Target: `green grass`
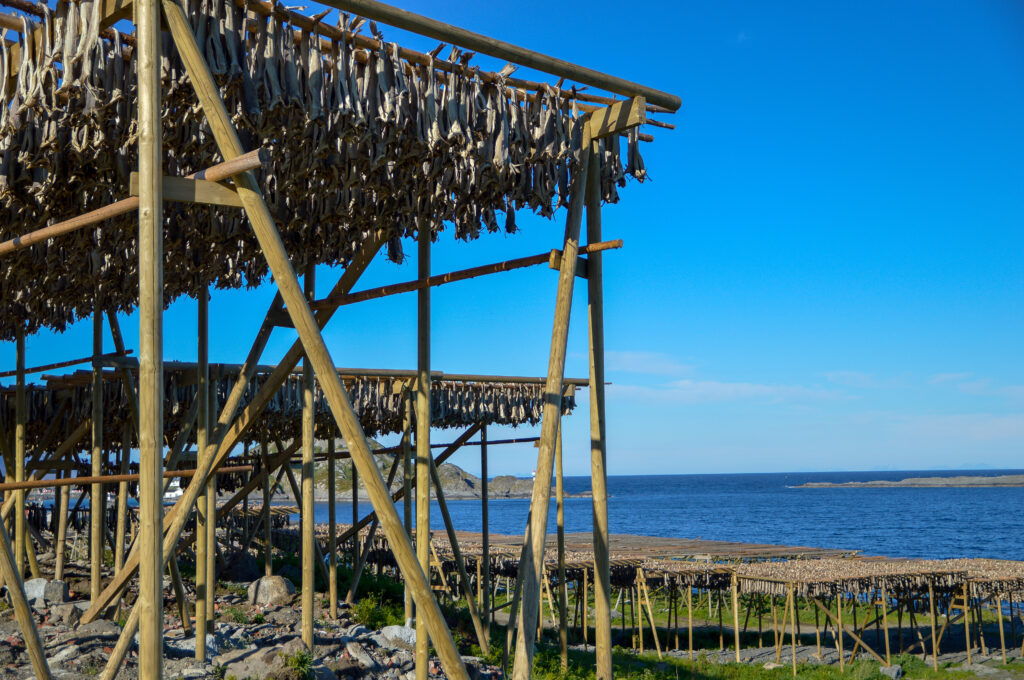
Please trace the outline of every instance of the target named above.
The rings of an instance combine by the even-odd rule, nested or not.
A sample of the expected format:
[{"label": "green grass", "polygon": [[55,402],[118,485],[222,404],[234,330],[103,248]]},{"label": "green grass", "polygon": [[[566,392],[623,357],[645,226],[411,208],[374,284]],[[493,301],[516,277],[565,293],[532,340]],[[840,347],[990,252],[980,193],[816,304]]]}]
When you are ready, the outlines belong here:
[{"label": "green grass", "polygon": [[285,667],[293,671],[295,675],[306,680],[311,680],[314,676],[312,668],[313,664],[313,655],[310,651],[303,649],[290,656],[284,658]]},{"label": "green grass", "polygon": [[222,615],[222,617],[239,624],[248,624],[251,622],[250,618],[244,609],[238,606],[230,606],[225,609]]},{"label": "green grass", "polygon": [[404,605],[384,600],[376,593],[370,593],[358,600],[351,610],[353,619],[372,630],[376,630],[388,625],[400,625],[404,623]]}]

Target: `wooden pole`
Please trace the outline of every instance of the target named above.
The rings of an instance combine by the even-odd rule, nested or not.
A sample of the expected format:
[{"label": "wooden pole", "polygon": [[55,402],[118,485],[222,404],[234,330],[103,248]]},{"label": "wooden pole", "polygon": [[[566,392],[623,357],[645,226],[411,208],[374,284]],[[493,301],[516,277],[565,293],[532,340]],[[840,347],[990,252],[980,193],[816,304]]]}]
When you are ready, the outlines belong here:
[{"label": "wooden pole", "polygon": [[[114,566],[115,573],[123,567],[125,554],[125,539],[127,527],[127,514],[128,482],[120,482],[118,486],[117,509],[117,517],[115,531]],[[128,474],[131,445],[131,438],[134,428],[127,424],[123,427],[120,466],[120,473],[124,475]]]},{"label": "wooden pole", "polygon": [[[938,645],[936,635],[936,606],[934,588],[933,582],[929,581],[928,588],[929,595],[930,615],[931,644],[933,660],[933,669],[938,671]],[[887,642],[887,662],[888,660],[888,640]]]},{"label": "wooden pole", "polygon": [[437,494],[437,500],[447,533],[450,545],[456,564],[461,588],[466,599],[467,607],[482,651],[485,656],[489,653],[489,642],[475,603],[472,590],[459,544],[446,502],[440,478],[432,458],[428,456],[430,476],[433,480]]},{"label": "wooden pole", "polygon": [[797,610],[796,603],[796,597],[793,583],[788,585],[789,593],[789,598],[791,622],[792,627],[790,632],[791,644],[792,666],[793,676],[796,677],[797,673],[797,652],[796,648],[797,644],[796,633]]},{"label": "wooden pole", "polygon": [[732,601],[734,624],[735,659],[738,664],[741,661],[740,656],[741,642],[740,638],[739,615],[738,580],[734,571],[731,576],[731,583]]},{"label": "wooden pole", "polygon": [[[375,464],[364,434],[321,335],[318,320],[310,311],[268,207],[264,201],[254,173],[248,172],[235,177],[236,188],[303,347],[320,380],[324,395],[350,449],[354,463],[359,467],[370,497],[403,576],[411,582],[419,611],[426,619],[430,634],[446,674],[455,680],[465,680],[467,672],[422,569],[418,565],[383,480]],[[162,0],[169,28],[222,154],[229,159],[241,154],[242,148],[218,89],[193,35],[181,4],[173,0]],[[226,436],[221,445],[225,445],[232,439]],[[259,393],[250,404],[260,398]]]},{"label": "wooden pole", "polygon": [[642,95],[652,103],[676,111],[681,105],[681,100],[677,96],[590,69],[505,42],[463,29],[373,0],[328,0],[324,4],[396,27],[460,46],[466,49],[507,61],[628,97]]},{"label": "wooden pole", "polygon": [[[14,455],[15,459],[15,482],[25,482],[25,442],[26,406],[25,365],[25,328],[23,323],[18,323],[16,337],[16,365],[17,375],[16,382]],[[20,489],[15,491],[16,511],[14,527],[15,535],[14,545],[15,567],[19,576],[23,575],[27,550],[26,545],[26,492]]]},{"label": "wooden pole", "polygon": [[967,663],[971,666],[972,660],[970,625],[970,610],[969,587],[966,581],[963,586],[964,612],[964,620],[965,642],[967,657]]},{"label": "wooden pole", "polygon": [[[206,499],[207,487],[203,485],[204,492],[197,501],[196,518],[196,631],[195,658],[199,661],[206,661],[207,610],[206,601],[213,597],[215,588],[211,588],[211,581],[207,572],[208,527],[213,518],[209,517]],[[197,451],[205,451],[209,442],[209,413],[208,318],[208,298],[204,289],[197,297],[197,350],[196,399],[198,404],[196,429]]]},{"label": "wooden pole", "polygon": [[840,667],[841,672],[845,672],[845,663],[843,653],[843,635],[842,612],[842,604],[840,595],[836,594],[836,605],[837,615],[835,620],[837,649],[839,657]]},{"label": "wooden pole", "polygon": [[337,572],[338,566],[336,536],[337,527],[336,520],[336,472],[335,468],[336,438],[332,430],[328,439],[327,463],[328,467],[327,481],[328,487],[328,537],[329,577],[328,581],[329,599],[329,614],[332,619],[337,620],[338,593]]},{"label": "wooden pole", "polygon": [[[55,555],[55,565],[54,580],[63,580],[64,572],[66,549],[67,532],[68,510],[70,493],[70,489],[62,488],[58,488],[59,498],[59,507],[58,526],[56,538]],[[66,470],[62,473],[64,478],[70,477],[70,470]]]},{"label": "wooden pole", "polygon": [[158,0],[137,0],[134,4],[137,40],[139,159],[140,182],[138,243],[140,294],[139,310],[140,340],[139,396],[140,492],[139,680],[158,680],[162,679],[162,643],[163,621],[162,592],[163,550],[162,541],[162,494],[163,380],[162,360],[163,258],[162,175],[160,66],[161,58],[160,15]]},{"label": "wooden pole", "polygon": [[997,596],[997,622],[999,629],[1001,651],[1004,665],[1008,664],[1007,659],[1005,637],[1004,625],[1002,609],[1002,601],[1001,596]]},{"label": "wooden pole", "polygon": [[[481,481],[481,511],[482,533],[481,559],[482,563],[481,577],[482,595],[482,606],[485,628],[490,640],[491,604],[490,542],[489,525],[488,469],[488,452],[487,429],[484,423],[480,430]],[[564,582],[564,573],[561,577]]]},{"label": "wooden pole", "polygon": [[692,586],[687,586],[687,605],[688,627],[688,648],[689,660],[693,662],[693,625]]},{"label": "wooden pole", "polygon": [[[417,294],[418,307],[417,330],[416,432],[416,548],[421,569],[429,578],[430,568],[430,530],[429,526],[430,508],[430,485],[429,480],[431,407],[430,400],[430,288],[421,288]],[[416,680],[428,680],[429,641],[427,629],[417,609],[416,623],[415,668]],[[418,278],[425,279],[430,277],[431,228],[429,224],[420,223],[417,237],[418,249]]]},{"label": "wooden pole", "polygon": [[[412,541],[413,535],[412,479],[413,471],[413,456],[411,444],[411,431],[413,420],[413,403],[407,382],[402,389],[402,396],[404,412],[403,419],[403,430],[400,445],[400,454],[403,460],[403,507],[405,531],[408,539]],[[412,625],[414,613],[412,591],[408,582],[403,582],[404,588],[404,615],[406,627]]]},{"label": "wooden pole", "polygon": [[11,602],[35,676],[40,680],[51,680],[51,675],[36,626],[32,611],[28,603],[21,574],[16,570],[14,558],[12,553],[10,540],[2,521],[0,524],[0,572],[7,586]]},{"label": "wooden pole", "polygon": [[[596,680],[611,680],[613,676],[610,603],[610,555],[607,502],[604,337],[603,294],[603,255],[599,250],[587,255],[589,375],[593,536],[595,568],[595,618]],[[587,212],[587,244],[596,244],[602,240],[600,165],[599,147],[596,140],[591,143],[590,165],[586,189]]]},{"label": "wooden pole", "polygon": [[561,424],[559,424],[555,452],[557,524],[558,598],[559,622],[558,626],[561,667],[563,671],[567,670],[568,662],[567,594],[565,576],[564,510],[564,493],[562,447],[562,435]]},{"label": "wooden pole", "polygon": [[[264,536],[264,576],[273,576],[273,569],[272,556],[273,552],[272,529],[272,522],[270,512],[272,496],[272,486],[274,482],[271,476],[269,466],[269,448],[266,434],[264,431],[261,435],[261,450],[262,462],[265,472],[262,486],[263,496]],[[336,566],[336,556],[332,552],[334,565]],[[334,607],[336,617],[336,601]]]},{"label": "wooden pole", "polygon": [[[355,526],[359,523],[359,496],[358,492],[359,488],[359,479],[358,470],[352,465],[351,472],[351,495],[352,525]],[[351,559],[353,571],[358,561],[360,551],[359,538],[358,534],[354,534],[352,541]]]},{"label": "wooden pole", "polygon": [[585,127],[583,139],[581,168],[573,186],[566,226],[562,259],[560,267],[545,393],[546,399],[543,410],[541,440],[531,502],[531,521],[523,541],[530,546],[520,564],[519,573],[523,582],[523,615],[519,625],[513,676],[514,680],[529,680],[532,669],[535,637],[532,623],[536,620],[540,573],[545,547],[555,439],[561,405],[568,332],[578,252],[578,243],[590,162],[591,148],[589,127]]},{"label": "wooden pole", "polygon": [[[192,633],[192,628],[190,615],[176,556],[172,556],[169,561],[169,571],[183,629],[185,635]],[[196,640],[197,646],[204,646],[205,636],[201,637],[197,635]]]},{"label": "wooden pole", "polygon": [[[90,600],[96,602],[102,589],[102,575],[103,553],[102,528],[105,502],[102,483],[92,483],[90,489]],[[90,451],[91,473],[94,478],[103,475],[102,465],[103,427],[103,384],[101,367],[94,362],[92,372],[92,385],[91,446]],[[100,310],[96,309],[93,314],[93,355],[102,354],[103,336],[103,316]]]},{"label": "wooden pole", "polygon": [[[302,494],[301,505],[302,561],[302,591],[301,595],[302,619],[301,627],[303,640],[308,650],[312,651],[314,647],[314,628],[313,624],[315,583],[314,528],[314,405],[313,400],[314,372],[308,358],[303,361],[302,395],[303,399],[302,424],[302,461],[301,476]],[[304,278],[304,291],[308,300],[315,298],[315,268],[309,265]],[[356,507],[356,489],[353,488],[353,507]]]},{"label": "wooden pole", "polygon": [[[891,667],[891,656],[888,619],[888,600],[887,593],[884,583],[881,587],[882,613],[886,658],[886,665]],[[934,618],[934,599],[931,597],[933,609],[933,620]]]}]

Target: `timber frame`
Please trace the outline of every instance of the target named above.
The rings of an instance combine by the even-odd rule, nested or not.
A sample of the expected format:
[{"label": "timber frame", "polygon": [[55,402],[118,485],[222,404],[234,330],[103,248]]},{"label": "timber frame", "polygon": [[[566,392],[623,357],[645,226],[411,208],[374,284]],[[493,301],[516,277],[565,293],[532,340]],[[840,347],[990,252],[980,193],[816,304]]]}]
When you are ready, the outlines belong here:
[{"label": "timber frame", "polygon": [[[26,485],[75,455],[87,433],[90,455],[93,509],[105,506],[104,483],[119,483],[117,564],[113,579],[102,580],[103,515],[91,512],[91,606],[82,618],[86,623],[108,613],[137,573],[140,593],[102,677],[114,678],[138,630],[140,679],[153,680],[162,677],[163,629],[162,572],[170,568],[184,622],[188,622],[175,555],[187,520],[196,512],[197,597],[195,634],[202,637],[213,621],[213,602],[207,591],[216,578],[216,527],[241,500],[242,491],[219,509],[215,502],[215,475],[254,469],[242,492],[261,487],[267,499],[273,472],[280,467],[302,509],[302,638],[313,647],[313,565],[325,563],[312,524],[313,384],[315,378],[374,510],[360,522],[372,524],[363,547],[353,553],[353,566],[365,564],[378,527],[407,587],[407,611],[414,612],[418,630],[417,677],[426,677],[428,638],[449,678],[468,677],[430,585],[431,547],[428,515],[432,481],[480,645],[486,650],[492,610],[485,595],[478,611],[435,467],[478,432],[485,479],[488,443],[485,423],[473,424],[435,459],[431,454],[430,288],[518,267],[546,264],[558,273],[549,361],[543,383],[543,410],[530,523],[525,529],[516,587],[520,603],[512,611],[516,637],[514,678],[530,678],[545,572],[545,540],[552,474],[556,476],[559,513],[562,517],[560,421],[565,393],[578,385],[564,376],[573,289],[578,278],[586,278],[594,532],[593,586],[596,597],[596,667],[599,680],[612,678],[610,601],[611,590],[607,509],[604,382],[603,251],[621,247],[621,241],[604,241],[601,228],[600,139],[636,132],[650,110],[669,114],[680,107],[679,97],[369,0],[324,0],[325,5],[560,77],[556,92],[566,78],[625,97],[620,100],[570,90],[586,114],[579,166],[572,183],[564,237],[559,248],[532,257],[440,275],[430,274],[430,229],[418,236],[419,268],[417,280],[353,294],[354,285],[390,236],[379,232],[365,236],[333,290],[318,300],[311,266],[299,280],[254,171],[270,161],[264,150],[244,148],[180,0],[101,0],[103,27],[131,19],[138,81],[138,171],[132,173],[129,196],[106,207],[0,243],[1,257],[121,215],[138,212],[139,359],[128,358],[115,313],[98,307],[93,312],[94,345],[91,357],[39,368],[43,370],[91,361],[92,395],[102,394],[107,366],[115,369],[126,390],[129,415],[122,433],[104,433],[104,400],[94,398],[90,417],[73,427],[41,468],[37,466],[56,432],[51,432],[26,467],[25,331],[17,331],[16,407],[13,442],[2,436],[6,469],[14,471],[15,496],[4,500],[5,515],[15,511],[14,541],[0,522],[0,574],[8,586],[37,678],[51,678],[21,582],[26,566],[37,575],[33,547],[24,525]],[[208,306],[206,292],[199,295],[198,363],[193,367],[198,395],[174,442],[165,442],[163,398],[164,202],[200,203],[243,211],[278,291],[219,411],[210,396],[211,368],[208,358]],[[321,333],[339,306],[412,290],[418,293],[418,368],[401,390],[407,407],[401,449],[386,483],[379,472],[345,385]],[[223,161],[186,177],[164,176],[165,153],[162,141],[161,31],[169,32]],[[265,432],[247,468],[226,465],[238,443],[248,445],[263,410],[302,360],[302,435],[271,453]],[[197,443],[192,480],[166,515],[161,505],[168,473],[174,471],[191,435]],[[330,37],[344,36],[367,48],[378,42],[319,25],[319,19],[255,1],[254,11],[283,14],[292,25]],[[294,328],[299,337],[281,361],[270,368],[259,363],[273,329]],[[124,555],[125,484],[139,482],[139,535]],[[351,538],[357,547],[360,524],[336,537],[332,486],[329,562],[336,565],[339,546]],[[121,439],[120,477],[104,475],[105,436]],[[412,496],[414,485],[417,523],[414,551],[408,504],[404,524],[392,501]],[[139,449],[139,476],[127,475],[129,441],[134,433]],[[104,312],[117,350],[103,353]],[[433,56],[401,50],[404,59],[434,66]],[[266,502],[262,519],[270,564],[271,520]],[[393,495],[389,488],[402,460],[405,487]],[[295,480],[288,461],[298,450],[302,456],[301,480]],[[501,77],[510,87],[548,89],[547,85]],[[266,378],[247,401],[246,388],[258,372]],[[0,27],[21,31],[22,24],[0,14]],[[331,569],[331,613],[336,613],[337,593]],[[25,57],[16,44],[9,50],[15,64]],[[482,571],[483,591],[489,593],[489,566]],[[22,11],[32,10],[28,2],[5,0]],[[63,524],[69,494],[62,493],[60,504]],[[246,534],[250,543],[261,530],[258,522]],[[563,550],[559,549],[559,574],[565,571]],[[586,213],[585,244],[580,243]]]}]

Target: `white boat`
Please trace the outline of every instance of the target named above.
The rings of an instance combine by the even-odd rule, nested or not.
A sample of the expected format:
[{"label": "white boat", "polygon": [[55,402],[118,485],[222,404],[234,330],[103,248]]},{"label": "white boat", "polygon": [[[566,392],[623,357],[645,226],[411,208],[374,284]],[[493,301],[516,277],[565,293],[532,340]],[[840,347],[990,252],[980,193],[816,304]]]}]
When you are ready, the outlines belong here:
[{"label": "white boat", "polygon": [[183,492],[177,479],[172,479],[167,488],[163,496],[163,501],[166,503],[173,503],[183,495]]}]

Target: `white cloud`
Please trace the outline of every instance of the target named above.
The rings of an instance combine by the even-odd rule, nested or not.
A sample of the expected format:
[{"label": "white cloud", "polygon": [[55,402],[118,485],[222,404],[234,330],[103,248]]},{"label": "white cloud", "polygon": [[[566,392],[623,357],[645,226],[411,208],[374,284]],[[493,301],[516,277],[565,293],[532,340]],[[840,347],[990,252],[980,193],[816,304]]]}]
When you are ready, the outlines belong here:
[{"label": "white cloud", "polygon": [[686,375],[693,371],[691,367],[680,363],[669,354],[657,352],[635,351],[614,351],[610,350],[605,352],[606,371],[660,375],[668,377]]}]

